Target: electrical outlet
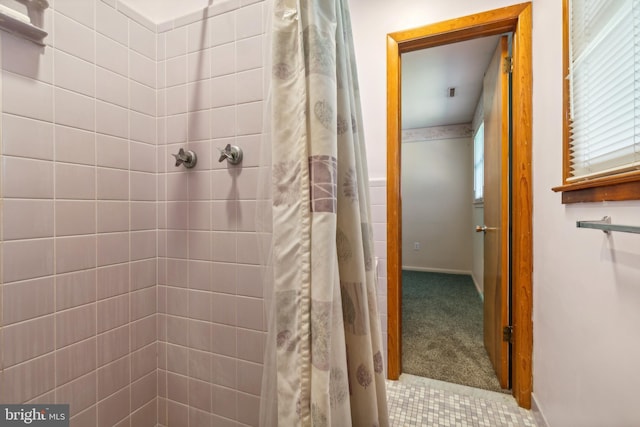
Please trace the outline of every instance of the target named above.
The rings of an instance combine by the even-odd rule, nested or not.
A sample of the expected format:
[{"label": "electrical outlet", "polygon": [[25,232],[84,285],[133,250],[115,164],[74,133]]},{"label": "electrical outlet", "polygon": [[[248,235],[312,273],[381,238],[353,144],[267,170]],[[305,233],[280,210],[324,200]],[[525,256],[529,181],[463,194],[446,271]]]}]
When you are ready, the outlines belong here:
[{"label": "electrical outlet", "polygon": [[414,250],[419,251],[421,248],[420,242],[414,242]]}]

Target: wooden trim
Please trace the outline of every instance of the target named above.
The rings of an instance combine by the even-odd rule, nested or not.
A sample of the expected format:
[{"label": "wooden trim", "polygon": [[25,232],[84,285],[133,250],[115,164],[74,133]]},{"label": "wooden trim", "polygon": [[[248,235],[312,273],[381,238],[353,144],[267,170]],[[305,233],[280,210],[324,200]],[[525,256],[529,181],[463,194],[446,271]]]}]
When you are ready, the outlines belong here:
[{"label": "wooden trim", "polygon": [[387,38],[387,245],[388,281],[388,375],[390,379],[397,379],[401,371],[401,208],[400,98],[401,53],[510,31],[514,32],[513,129],[513,185],[512,208],[513,228],[512,267],[513,274],[512,297],[512,312],[514,323],[514,349],[512,363],[513,393],[521,407],[530,408],[532,387],[532,345],[533,341],[532,306],[532,199],[531,166],[532,69],[531,54],[531,3],[525,3],[390,34]]},{"label": "wooden trim", "polygon": [[512,124],[513,128],[512,161],[512,257],[511,261],[512,275],[512,318],[514,334],[514,341],[512,355],[512,392],[520,406],[530,409],[532,389],[533,311],[532,280],[533,267],[532,184],[532,80],[533,73],[531,52],[532,14],[530,3],[519,14],[517,26],[514,32],[513,45],[514,68],[512,78]]},{"label": "wooden trim", "polygon": [[563,31],[563,60],[562,64],[563,98],[563,151],[562,155],[563,167],[563,184],[570,175],[570,158],[569,154],[570,150],[569,144],[570,144],[570,84],[567,78],[569,74],[569,23],[569,0],[563,0],[563,15],[562,19]]},{"label": "wooden trim", "polygon": [[562,203],[565,204],[591,202],[613,201],[638,200],[640,193],[640,180],[628,182],[623,182],[615,184],[611,184],[604,186],[592,186],[588,188],[584,188],[570,191],[565,190],[562,194]]},{"label": "wooden trim", "polygon": [[570,84],[567,78],[570,69],[569,48],[570,43],[569,24],[569,0],[563,0],[563,113],[563,173],[562,177],[563,185],[551,189],[556,192],[562,192],[562,204],[609,201],[640,200],[640,171],[615,174],[608,176],[587,179],[577,182],[567,182],[571,175],[570,136]]},{"label": "wooden trim", "polygon": [[[401,283],[402,247],[401,242],[401,206],[401,152],[400,148],[401,134],[401,110],[400,106],[401,82],[401,60],[398,43],[389,35],[387,41],[387,186],[387,242],[397,242],[393,245],[388,245],[387,260],[387,273],[388,281],[387,294],[388,312],[401,313],[402,309],[401,287],[393,284]],[[397,381],[401,372],[401,357],[402,340],[401,318],[396,315],[388,319],[388,378]]]}]

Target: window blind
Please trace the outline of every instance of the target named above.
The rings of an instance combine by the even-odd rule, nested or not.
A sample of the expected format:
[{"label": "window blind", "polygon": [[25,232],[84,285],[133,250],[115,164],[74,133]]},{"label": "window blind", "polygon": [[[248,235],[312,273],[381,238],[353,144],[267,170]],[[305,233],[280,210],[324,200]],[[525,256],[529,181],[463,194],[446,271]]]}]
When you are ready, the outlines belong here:
[{"label": "window blind", "polygon": [[567,181],[574,181],[640,169],[640,0],[570,0],[570,67],[569,71],[570,89],[570,174]]}]

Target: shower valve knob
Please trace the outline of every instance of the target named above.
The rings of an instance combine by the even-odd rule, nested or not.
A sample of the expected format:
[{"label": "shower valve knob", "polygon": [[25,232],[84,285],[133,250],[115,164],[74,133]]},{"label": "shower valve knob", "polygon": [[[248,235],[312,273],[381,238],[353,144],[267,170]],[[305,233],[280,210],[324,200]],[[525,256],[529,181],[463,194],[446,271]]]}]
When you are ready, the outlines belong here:
[{"label": "shower valve knob", "polygon": [[239,164],[242,160],[243,154],[242,149],[237,146],[232,146],[231,144],[227,144],[227,146],[223,149],[219,149],[220,153],[219,162],[226,160],[231,164],[235,165]]},{"label": "shower valve knob", "polygon": [[197,156],[194,152],[190,150],[186,151],[181,147],[178,154],[172,154],[176,160],[175,166],[178,167],[182,164],[187,168],[192,168],[196,165],[197,161]]}]

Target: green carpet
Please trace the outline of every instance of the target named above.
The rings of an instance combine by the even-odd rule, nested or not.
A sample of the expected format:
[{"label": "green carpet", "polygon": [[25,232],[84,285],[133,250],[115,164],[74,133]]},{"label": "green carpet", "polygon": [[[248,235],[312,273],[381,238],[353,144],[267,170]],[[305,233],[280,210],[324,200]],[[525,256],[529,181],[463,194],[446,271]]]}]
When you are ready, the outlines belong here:
[{"label": "green carpet", "polygon": [[503,391],[500,387],[483,344],[483,304],[470,276],[438,273],[402,271],[402,370],[406,373],[458,384],[495,391]]}]

